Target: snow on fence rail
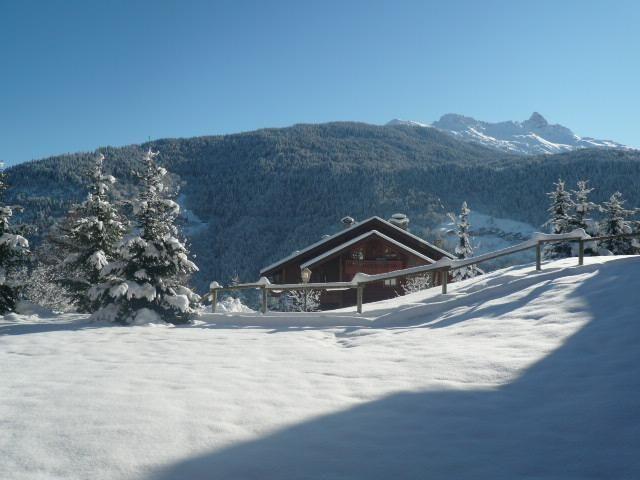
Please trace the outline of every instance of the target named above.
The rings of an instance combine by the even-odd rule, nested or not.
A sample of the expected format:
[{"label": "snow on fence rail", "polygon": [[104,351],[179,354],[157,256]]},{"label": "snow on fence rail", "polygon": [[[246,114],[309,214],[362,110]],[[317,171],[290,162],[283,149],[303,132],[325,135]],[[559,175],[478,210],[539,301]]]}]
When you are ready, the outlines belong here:
[{"label": "snow on fence rail", "polygon": [[373,274],[357,273],[350,282],[301,283],[273,284],[265,277],[261,277],[257,282],[240,284],[224,287],[214,281],[210,286],[212,306],[212,311],[215,312],[218,292],[226,290],[260,289],[262,293],[261,312],[267,313],[268,291],[307,290],[320,290],[329,291],[357,288],[357,312],[362,314],[363,292],[367,284],[393,279],[417,275],[430,272],[443,272],[441,288],[443,294],[447,294],[447,288],[449,272],[466,266],[475,265],[519,252],[536,248],[536,270],[542,270],[542,244],[565,241],[572,242],[579,242],[578,265],[584,265],[584,243],[615,239],[640,237],[640,232],[607,236],[590,237],[583,229],[577,229],[564,234],[555,234],[535,233],[531,239],[509,247],[466,259],[456,260],[445,257],[433,263],[379,274]]}]

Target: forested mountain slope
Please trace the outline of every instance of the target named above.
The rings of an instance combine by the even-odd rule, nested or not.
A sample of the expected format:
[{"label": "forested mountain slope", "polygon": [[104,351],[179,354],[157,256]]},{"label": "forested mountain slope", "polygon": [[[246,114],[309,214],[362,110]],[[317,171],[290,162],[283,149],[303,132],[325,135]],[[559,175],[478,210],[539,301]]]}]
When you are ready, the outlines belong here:
[{"label": "forested mountain slope", "polygon": [[[236,271],[243,280],[255,280],[259,268],[340,228],[338,219],[347,214],[360,219],[376,214],[385,217],[397,211],[407,213],[411,218],[413,231],[428,238],[446,211],[456,209],[466,199],[474,210],[540,225],[546,218],[546,192],[552,188],[552,182],[561,177],[571,185],[580,178],[590,179],[596,189],[593,200],[600,201],[616,190],[623,191],[631,206],[640,205],[640,193],[637,187],[640,176],[640,153],[633,151],[607,150],[581,150],[564,154],[527,157],[510,155],[456,139],[434,129],[399,126],[378,126],[356,123],[331,123],[262,130],[232,135],[160,140],[137,146],[98,149],[107,156],[106,168],[118,178],[123,197],[135,187],[136,180],[132,172],[139,164],[143,151],[149,147],[160,151],[159,160],[169,169],[181,191],[181,202],[189,211],[188,235],[201,270],[195,279],[201,290],[212,278],[224,282]],[[25,207],[22,220],[40,225],[38,236],[75,201],[85,196],[84,177],[95,152],[59,156],[18,165],[8,170],[12,201]]]}]

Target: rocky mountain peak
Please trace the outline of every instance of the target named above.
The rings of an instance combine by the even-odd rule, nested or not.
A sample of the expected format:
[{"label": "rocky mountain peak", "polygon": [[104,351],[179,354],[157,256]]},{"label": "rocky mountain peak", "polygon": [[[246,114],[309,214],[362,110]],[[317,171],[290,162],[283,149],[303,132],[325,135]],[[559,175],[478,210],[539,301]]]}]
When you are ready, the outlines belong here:
[{"label": "rocky mountain peak", "polygon": [[533,112],[529,119],[522,123],[527,125],[532,128],[543,128],[549,125],[547,121],[541,114],[537,112]]}]

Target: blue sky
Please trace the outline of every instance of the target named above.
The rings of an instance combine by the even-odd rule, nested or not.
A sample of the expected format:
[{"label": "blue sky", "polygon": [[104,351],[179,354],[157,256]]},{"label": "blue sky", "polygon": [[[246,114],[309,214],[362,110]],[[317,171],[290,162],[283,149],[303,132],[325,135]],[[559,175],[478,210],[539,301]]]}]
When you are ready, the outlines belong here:
[{"label": "blue sky", "polygon": [[0,0],[0,159],[8,164],[65,152],[93,150],[99,146],[137,143],[156,138],[228,133],[307,122],[350,120],[381,123],[397,117],[430,122],[451,111],[490,121],[527,119],[534,109],[554,123],[564,124],[578,133],[640,146],[640,3],[634,0],[609,2],[564,1],[331,1],[144,1]]}]

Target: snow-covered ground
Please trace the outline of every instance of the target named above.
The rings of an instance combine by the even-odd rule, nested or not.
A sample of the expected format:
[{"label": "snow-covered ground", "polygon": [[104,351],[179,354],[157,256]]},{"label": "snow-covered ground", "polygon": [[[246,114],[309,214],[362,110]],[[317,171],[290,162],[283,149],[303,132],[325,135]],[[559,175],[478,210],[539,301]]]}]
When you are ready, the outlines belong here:
[{"label": "snow-covered ground", "polygon": [[186,327],[146,326],[124,327],[90,323],[83,316],[6,315],[0,322],[0,479],[32,479],[441,479],[627,479],[640,478],[640,401],[640,257],[605,257],[587,258],[585,267],[575,267],[576,258],[545,264],[542,273],[527,267],[513,267],[455,285],[444,296],[436,289],[366,306],[362,317],[348,310],[315,314],[206,313],[196,325]]}]

